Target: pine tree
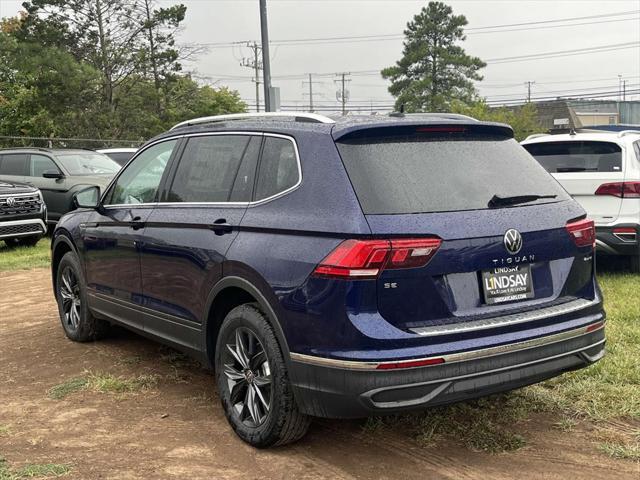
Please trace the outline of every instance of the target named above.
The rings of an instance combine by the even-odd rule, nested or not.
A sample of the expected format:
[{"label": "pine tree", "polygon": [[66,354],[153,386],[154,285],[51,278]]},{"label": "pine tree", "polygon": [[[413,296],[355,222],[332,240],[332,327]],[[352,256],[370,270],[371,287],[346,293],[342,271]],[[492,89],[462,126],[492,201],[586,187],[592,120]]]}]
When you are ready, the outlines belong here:
[{"label": "pine tree", "polygon": [[450,110],[453,101],[466,103],[475,100],[476,92],[472,81],[482,80],[482,76],[477,72],[487,65],[479,58],[467,55],[464,49],[457,44],[465,40],[464,29],[468,22],[463,15],[453,15],[452,8],[441,2],[431,2],[407,24],[402,58],[393,66],[382,70],[381,75],[392,82],[389,91],[396,99],[396,109],[403,107],[406,112],[440,112]]}]

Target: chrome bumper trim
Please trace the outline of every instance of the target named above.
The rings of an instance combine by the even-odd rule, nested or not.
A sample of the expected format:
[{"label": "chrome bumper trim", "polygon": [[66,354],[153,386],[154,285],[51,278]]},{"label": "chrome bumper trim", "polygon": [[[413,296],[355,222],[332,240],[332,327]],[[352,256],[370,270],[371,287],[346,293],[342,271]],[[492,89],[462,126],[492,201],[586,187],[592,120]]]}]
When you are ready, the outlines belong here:
[{"label": "chrome bumper trim", "polygon": [[[408,363],[440,359],[445,361],[441,363],[427,366],[409,367],[402,369],[407,370],[411,368],[429,368],[433,366],[442,365],[510,353],[543,346],[571,339],[601,330],[605,325],[604,319],[590,325],[552,335],[537,338],[521,342],[476,350],[430,357],[408,359],[408,360],[376,362],[339,360],[291,352],[290,356],[293,361],[320,366],[350,370],[377,370],[380,365]],[[592,346],[602,343],[602,341],[595,342]],[[388,372],[391,370],[379,370]],[[587,345],[586,349],[591,348]]]},{"label": "chrome bumper trim", "polygon": [[514,325],[543,319],[555,316],[569,314],[589,307],[596,304],[597,300],[576,299],[562,304],[538,309],[520,313],[488,318],[474,321],[453,323],[417,328],[410,328],[411,332],[415,333],[422,336],[436,336],[465,333],[489,329]]}]

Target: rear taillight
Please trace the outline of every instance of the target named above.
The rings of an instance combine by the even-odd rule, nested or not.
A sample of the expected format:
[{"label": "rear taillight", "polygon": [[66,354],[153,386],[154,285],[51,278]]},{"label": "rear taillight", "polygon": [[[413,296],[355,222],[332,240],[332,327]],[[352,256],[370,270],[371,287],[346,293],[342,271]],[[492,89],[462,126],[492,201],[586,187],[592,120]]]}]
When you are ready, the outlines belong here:
[{"label": "rear taillight", "polygon": [[429,238],[425,239],[362,240],[346,240],[336,247],[314,270],[314,275],[318,276],[342,278],[376,278],[382,270],[424,267],[435,254],[441,243],[440,239]]},{"label": "rear taillight", "polygon": [[603,184],[596,190],[595,195],[609,195],[621,198],[640,198],[640,182],[636,181],[629,182],[616,182]]},{"label": "rear taillight", "polygon": [[588,246],[595,247],[595,242],[596,238],[594,221],[586,219],[568,223],[566,226],[567,231],[571,236],[573,240],[578,247],[586,247]]}]

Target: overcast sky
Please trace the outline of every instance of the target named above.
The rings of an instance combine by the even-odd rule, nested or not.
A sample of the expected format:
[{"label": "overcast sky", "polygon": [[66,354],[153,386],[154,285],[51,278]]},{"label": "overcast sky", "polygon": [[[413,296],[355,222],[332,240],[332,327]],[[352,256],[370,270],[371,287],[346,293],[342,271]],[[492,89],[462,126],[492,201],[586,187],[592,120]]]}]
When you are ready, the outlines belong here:
[{"label": "overcast sky", "polygon": [[[489,64],[483,71],[484,80],[477,85],[480,93],[492,102],[526,98],[526,81],[533,81],[532,98],[588,92],[593,95],[618,91],[619,74],[627,81],[628,98],[640,99],[640,14],[640,0],[449,0],[455,14],[465,14],[468,20],[468,38],[463,45],[467,52],[480,57]],[[280,87],[282,105],[302,105],[308,104],[308,87],[301,78],[308,73],[320,74],[314,77],[314,98],[316,105],[336,108],[336,89],[333,72],[352,72],[349,83],[350,103],[367,107],[392,104],[386,81],[376,72],[400,59],[402,48],[401,35],[407,23],[428,2],[411,0],[268,0],[268,16],[270,32],[273,84]],[[255,104],[255,87],[251,80],[253,71],[240,65],[242,58],[251,56],[251,50],[243,45],[230,45],[231,42],[260,41],[258,0],[181,0],[189,8],[180,39],[185,43],[210,44],[208,50],[187,68],[197,72],[204,82],[236,89],[248,103]],[[606,51],[524,61],[508,58],[589,48],[606,47]],[[332,43],[278,44],[282,41],[355,36],[380,36],[376,39],[351,39]],[[0,0],[0,16],[13,16],[20,10],[20,1]],[[579,18],[557,23],[547,21]],[[489,30],[483,27],[510,25]],[[162,5],[177,3],[163,0]]]}]

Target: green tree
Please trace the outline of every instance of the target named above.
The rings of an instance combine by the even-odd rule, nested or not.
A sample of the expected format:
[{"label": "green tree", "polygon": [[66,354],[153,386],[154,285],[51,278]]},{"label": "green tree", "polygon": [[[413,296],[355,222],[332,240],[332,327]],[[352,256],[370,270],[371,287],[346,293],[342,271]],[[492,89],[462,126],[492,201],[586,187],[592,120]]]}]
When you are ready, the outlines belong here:
[{"label": "green tree", "polygon": [[491,121],[508,124],[513,128],[516,140],[521,141],[531,134],[543,132],[543,128],[539,122],[535,104],[529,103],[520,106],[508,107],[490,107],[483,101],[478,101],[471,104],[467,104],[460,102],[455,102],[450,110],[454,113],[458,113],[470,116],[479,120]]},{"label": "green tree", "polygon": [[465,40],[464,29],[468,22],[463,15],[454,15],[451,7],[441,2],[432,1],[407,24],[402,58],[393,66],[383,69],[381,73],[383,78],[392,80],[388,91],[396,98],[396,110],[404,106],[406,112],[440,112],[449,110],[453,101],[470,102],[477,97],[472,81],[482,80],[482,76],[477,72],[486,65],[480,58],[469,56],[457,43]]},{"label": "green tree", "polygon": [[[185,17],[186,7],[182,4],[166,8],[157,8],[155,0],[33,0],[22,4],[27,13],[22,30],[22,39],[65,48],[80,61],[88,63],[102,74],[102,100],[109,109],[116,110],[119,99],[116,95],[116,90],[127,92],[121,86],[131,86],[136,82],[152,77],[159,93],[161,80],[170,72],[180,72],[180,50],[176,47],[174,35]],[[155,109],[160,110],[159,99],[154,99]]]}]

